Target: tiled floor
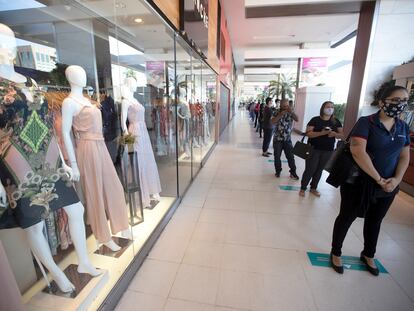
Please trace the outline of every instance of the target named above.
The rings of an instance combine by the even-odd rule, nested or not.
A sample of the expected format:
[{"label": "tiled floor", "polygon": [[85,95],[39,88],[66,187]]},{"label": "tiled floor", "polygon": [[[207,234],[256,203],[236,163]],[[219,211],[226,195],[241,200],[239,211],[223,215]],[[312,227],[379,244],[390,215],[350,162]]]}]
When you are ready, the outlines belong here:
[{"label": "tiled floor", "polygon": [[[279,190],[278,185],[299,185],[289,179],[286,167],[280,179],[274,178],[273,165],[261,156],[257,146],[260,141],[242,112],[230,125],[221,138],[220,143],[188,192],[185,198],[118,305],[117,310],[164,311],[220,311],[333,310],[337,311],[362,310],[414,310],[414,198],[404,194],[399,195],[384,222],[379,241],[377,256],[390,273],[374,277],[366,272],[346,270],[344,275],[338,275],[331,269],[310,266],[305,251],[329,252],[333,222],[337,214],[339,203],[338,191],[322,181],[320,185],[321,197],[308,196],[301,198],[294,192]],[[362,221],[358,220],[353,225],[347,236],[343,250],[345,255],[358,256],[363,245],[362,234]],[[303,172],[304,161],[297,160],[298,172]]]}]

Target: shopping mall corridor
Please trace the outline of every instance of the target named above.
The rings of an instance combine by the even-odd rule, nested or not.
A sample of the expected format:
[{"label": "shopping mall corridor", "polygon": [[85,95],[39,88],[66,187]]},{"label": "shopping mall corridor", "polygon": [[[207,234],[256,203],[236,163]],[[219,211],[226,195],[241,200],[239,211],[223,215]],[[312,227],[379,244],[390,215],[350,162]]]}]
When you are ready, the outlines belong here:
[{"label": "shopping mall corridor", "polygon": [[[414,198],[404,194],[399,195],[384,222],[378,246],[377,256],[388,272],[375,277],[365,271],[345,270],[345,275],[338,275],[331,268],[312,266],[306,252],[329,253],[332,227],[339,205],[338,190],[322,182],[319,189],[323,193],[320,198],[307,194],[305,198],[299,197],[297,191],[280,190],[279,185],[299,186],[299,182],[290,180],[286,166],[280,179],[275,179],[272,162],[261,156],[259,139],[243,111],[239,113],[223,134],[219,144],[191,187],[186,196],[122,298],[116,310],[164,311],[223,311],[252,310],[256,311],[299,310],[339,311],[360,310],[414,310]],[[352,227],[345,241],[343,255],[358,256],[363,246],[362,237],[362,221],[358,220]],[[299,176],[303,171],[304,161],[297,160]]]}]

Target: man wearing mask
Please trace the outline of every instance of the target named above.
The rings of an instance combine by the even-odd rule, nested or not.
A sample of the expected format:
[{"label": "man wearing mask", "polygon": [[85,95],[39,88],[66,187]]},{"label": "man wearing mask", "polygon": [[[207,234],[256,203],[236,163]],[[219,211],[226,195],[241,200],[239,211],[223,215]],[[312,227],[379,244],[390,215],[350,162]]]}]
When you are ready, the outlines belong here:
[{"label": "man wearing mask", "polygon": [[293,127],[293,121],[298,121],[298,117],[293,111],[289,104],[288,100],[283,99],[280,104],[280,108],[278,112],[275,116],[271,118],[271,123],[275,126],[275,130],[273,140],[274,155],[275,175],[279,179],[282,169],[281,159],[280,158],[283,150],[287,159],[290,170],[290,178],[296,180],[300,179],[296,173],[296,167],[293,152],[293,145],[291,139],[291,134]]},{"label": "man wearing mask", "polygon": [[263,130],[263,137],[262,152],[262,156],[267,157],[272,154],[268,151],[268,150],[272,137],[274,125],[272,124],[271,119],[273,114],[272,109],[272,98],[268,97],[265,102],[265,106],[263,112],[263,124],[262,122]]}]

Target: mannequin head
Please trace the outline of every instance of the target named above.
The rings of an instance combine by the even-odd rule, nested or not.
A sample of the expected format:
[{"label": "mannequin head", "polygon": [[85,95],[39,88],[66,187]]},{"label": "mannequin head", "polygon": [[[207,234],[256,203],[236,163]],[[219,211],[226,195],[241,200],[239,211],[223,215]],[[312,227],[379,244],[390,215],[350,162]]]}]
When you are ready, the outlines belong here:
[{"label": "mannequin head", "polygon": [[137,87],[137,82],[135,78],[131,77],[127,77],[124,81],[124,83],[133,94],[136,91]]},{"label": "mannequin head", "polygon": [[81,67],[76,65],[70,65],[65,71],[65,75],[68,81],[72,88],[75,86],[76,87],[80,87],[82,88],[86,86],[87,79],[85,70]]},{"label": "mannequin head", "polygon": [[9,27],[5,25],[0,23],[0,76],[9,80],[19,83],[23,83],[27,80],[24,76],[19,74],[14,71],[14,58],[15,60],[17,50],[16,45],[16,40],[13,31]]}]

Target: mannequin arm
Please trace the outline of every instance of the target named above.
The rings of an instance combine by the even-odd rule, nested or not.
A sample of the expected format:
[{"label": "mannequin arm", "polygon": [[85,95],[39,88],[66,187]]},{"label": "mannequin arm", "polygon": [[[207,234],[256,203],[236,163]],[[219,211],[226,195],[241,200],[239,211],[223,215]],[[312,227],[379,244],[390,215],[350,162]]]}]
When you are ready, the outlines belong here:
[{"label": "mannequin arm", "polygon": [[0,207],[6,207],[7,205],[7,197],[5,189],[2,183],[0,181]]},{"label": "mannequin arm", "polygon": [[76,104],[70,102],[70,99],[65,99],[62,106],[62,133],[63,139],[66,149],[70,162],[71,170],[72,168],[71,180],[79,181],[80,177],[80,174],[77,163],[73,144],[70,135],[72,127],[72,119],[75,113]]},{"label": "mannequin arm", "polygon": [[122,100],[122,106],[121,123],[122,131],[124,134],[128,134],[128,132],[127,125],[126,125],[128,113],[128,109],[130,105],[129,101],[125,100]]}]

